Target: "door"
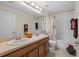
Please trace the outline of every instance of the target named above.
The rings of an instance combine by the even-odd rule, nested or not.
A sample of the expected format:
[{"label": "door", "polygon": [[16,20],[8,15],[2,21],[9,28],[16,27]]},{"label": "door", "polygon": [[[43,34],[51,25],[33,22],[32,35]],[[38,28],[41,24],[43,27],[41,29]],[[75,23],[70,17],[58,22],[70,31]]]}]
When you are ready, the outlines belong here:
[{"label": "door", "polygon": [[44,51],[45,53],[44,48],[44,44],[40,46],[39,47],[39,55],[40,57],[45,56]]},{"label": "door", "polygon": [[49,46],[48,40],[45,44],[45,55],[47,55],[49,50],[48,49],[48,44]]}]

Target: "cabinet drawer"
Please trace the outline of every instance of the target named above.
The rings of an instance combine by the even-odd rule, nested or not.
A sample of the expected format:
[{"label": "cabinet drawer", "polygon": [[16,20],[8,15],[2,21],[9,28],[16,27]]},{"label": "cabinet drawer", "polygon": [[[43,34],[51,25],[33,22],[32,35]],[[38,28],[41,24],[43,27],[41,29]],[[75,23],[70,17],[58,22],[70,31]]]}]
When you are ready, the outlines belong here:
[{"label": "cabinet drawer", "polygon": [[39,45],[41,45],[49,40],[47,39],[43,39],[45,40],[40,40],[39,43]]}]

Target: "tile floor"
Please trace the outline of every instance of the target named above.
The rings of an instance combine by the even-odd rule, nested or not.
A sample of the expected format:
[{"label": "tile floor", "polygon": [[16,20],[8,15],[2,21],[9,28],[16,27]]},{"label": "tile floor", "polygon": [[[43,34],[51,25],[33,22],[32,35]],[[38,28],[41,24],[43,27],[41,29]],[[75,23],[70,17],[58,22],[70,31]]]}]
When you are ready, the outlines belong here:
[{"label": "tile floor", "polygon": [[70,55],[66,50],[66,49],[59,48],[58,50],[54,50],[50,48],[49,51],[48,55],[45,57],[79,57],[79,46],[76,48],[77,54],[78,55],[74,56]]},{"label": "tile floor", "polygon": [[48,57],[75,57],[69,54],[68,53],[65,49],[59,49],[57,50],[49,50],[49,52],[47,56]]}]

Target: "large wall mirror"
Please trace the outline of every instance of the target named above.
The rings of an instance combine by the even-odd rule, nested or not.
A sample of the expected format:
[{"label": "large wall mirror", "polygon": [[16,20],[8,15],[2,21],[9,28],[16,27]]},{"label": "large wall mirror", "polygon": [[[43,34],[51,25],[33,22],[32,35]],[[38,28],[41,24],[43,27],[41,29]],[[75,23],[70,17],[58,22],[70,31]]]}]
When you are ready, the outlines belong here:
[{"label": "large wall mirror", "polygon": [[15,16],[14,15],[7,12],[1,11],[0,12],[0,37],[5,36],[10,36],[14,33],[12,32],[15,32]]}]

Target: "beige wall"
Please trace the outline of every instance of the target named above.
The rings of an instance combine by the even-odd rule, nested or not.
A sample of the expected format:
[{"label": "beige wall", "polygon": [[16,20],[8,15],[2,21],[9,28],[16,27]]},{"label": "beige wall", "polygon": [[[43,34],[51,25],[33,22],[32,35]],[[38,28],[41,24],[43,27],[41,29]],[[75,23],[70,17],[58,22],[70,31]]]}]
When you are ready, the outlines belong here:
[{"label": "beige wall", "polygon": [[23,34],[23,24],[28,24],[29,28],[29,31],[33,31],[33,27],[32,29],[33,25],[32,26],[33,18],[32,16],[25,13],[21,11],[17,10],[15,10],[15,9],[5,5],[1,5],[0,3],[0,11],[4,11],[12,14],[15,16],[16,23],[14,24],[16,24],[15,28],[16,26],[16,31],[22,34]]}]

